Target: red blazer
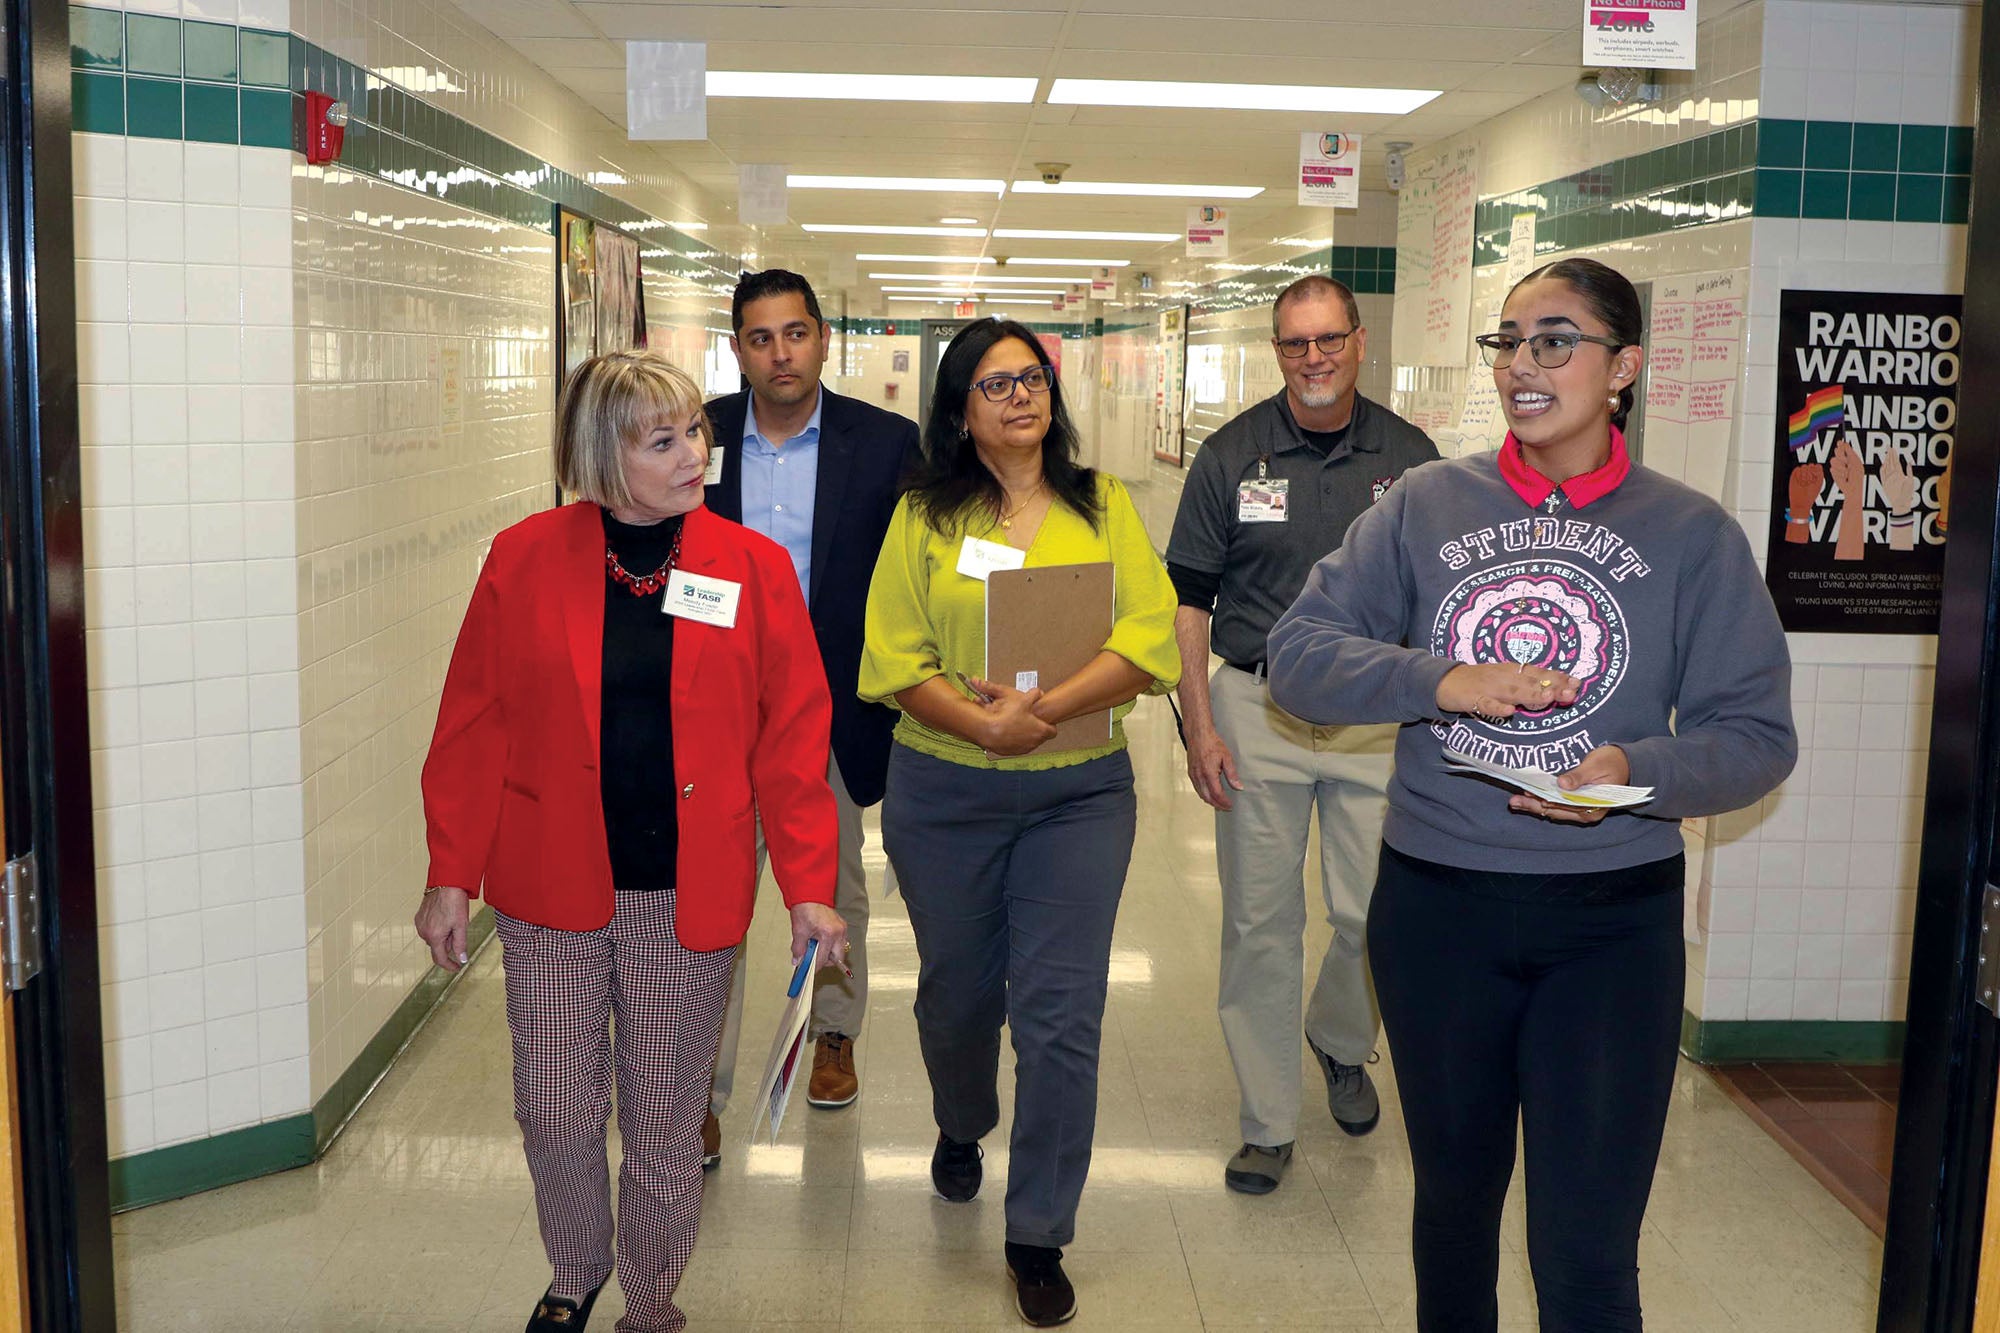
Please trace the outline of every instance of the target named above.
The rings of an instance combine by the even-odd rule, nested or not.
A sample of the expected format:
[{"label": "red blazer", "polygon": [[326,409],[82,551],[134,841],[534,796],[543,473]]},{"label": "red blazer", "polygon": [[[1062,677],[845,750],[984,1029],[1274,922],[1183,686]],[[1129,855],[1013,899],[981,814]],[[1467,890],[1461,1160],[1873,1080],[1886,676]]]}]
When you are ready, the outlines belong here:
[{"label": "red blazer", "polygon": [[[597,930],[611,919],[614,901],[599,778],[605,543],[598,506],[577,502],[535,515],[498,533],[472,594],[446,677],[434,736],[422,777],[430,860],[428,884],[462,887],[511,917],[563,930]],[[830,700],[808,613],[790,559],[780,545],[700,508],[686,515],[679,568],[741,584],[736,625],[727,629],[683,619],[675,628],[671,684],[675,790],[658,794],[678,809],[676,934],[685,948],[708,951],[739,944],[751,919],[755,891],[755,833],[759,812],[776,877],[787,905],[833,902],[837,854],[836,808],[828,781]]]}]

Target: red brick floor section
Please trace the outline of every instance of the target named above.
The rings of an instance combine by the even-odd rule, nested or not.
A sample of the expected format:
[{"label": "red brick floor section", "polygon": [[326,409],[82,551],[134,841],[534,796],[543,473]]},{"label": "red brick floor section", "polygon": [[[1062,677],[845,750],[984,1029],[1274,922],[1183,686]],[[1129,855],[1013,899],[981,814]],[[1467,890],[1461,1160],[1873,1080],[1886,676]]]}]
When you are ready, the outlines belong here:
[{"label": "red brick floor section", "polygon": [[1757,1063],[1709,1067],[1708,1072],[1740,1106],[1879,1236],[1884,1230],[1901,1064]]}]

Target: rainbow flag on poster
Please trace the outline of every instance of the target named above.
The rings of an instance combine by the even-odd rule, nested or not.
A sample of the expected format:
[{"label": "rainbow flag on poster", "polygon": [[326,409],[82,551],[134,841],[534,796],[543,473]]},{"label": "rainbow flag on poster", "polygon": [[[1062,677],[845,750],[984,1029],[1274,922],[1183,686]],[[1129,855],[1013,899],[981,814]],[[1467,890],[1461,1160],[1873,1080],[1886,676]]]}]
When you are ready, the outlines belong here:
[{"label": "rainbow flag on poster", "polygon": [[1802,449],[1824,430],[1844,425],[1844,386],[1835,385],[1822,388],[1808,394],[1804,406],[1789,417],[1789,446],[1795,452]]}]

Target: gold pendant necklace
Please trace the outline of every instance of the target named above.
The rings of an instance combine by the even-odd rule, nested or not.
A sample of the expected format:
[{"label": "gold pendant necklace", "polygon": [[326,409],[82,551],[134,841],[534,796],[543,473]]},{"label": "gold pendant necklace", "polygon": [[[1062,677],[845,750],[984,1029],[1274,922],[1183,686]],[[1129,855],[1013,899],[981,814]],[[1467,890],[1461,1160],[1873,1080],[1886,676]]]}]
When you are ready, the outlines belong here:
[{"label": "gold pendant necklace", "polygon": [[1044,482],[1038,482],[1025,499],[1011,510],[1003,509],[999,521],[999,525],[1003,531],[1011,531],[1013,524],[1013,519],[1021,513],[1036,497],[1042,489]]}]

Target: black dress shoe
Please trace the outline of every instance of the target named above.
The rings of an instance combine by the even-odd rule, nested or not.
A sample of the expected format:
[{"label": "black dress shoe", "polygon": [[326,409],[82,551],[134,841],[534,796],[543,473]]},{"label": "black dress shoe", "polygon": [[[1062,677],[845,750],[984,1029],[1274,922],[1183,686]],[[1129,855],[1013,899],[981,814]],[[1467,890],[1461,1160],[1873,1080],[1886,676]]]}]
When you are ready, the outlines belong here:
[{"label": "black dress shoe", "polygon": [[1025,1322],[1037,1328],[1054,1327],[1068,1322],[1077,1312],[1075,1293],[1061,1266],[1062,1251],[1058,1248],[1024,1245],[1010,1242],[1004,1245],[1009,1273],[1016,1285],[1017,1309]]},{"label": "black dress shoe", "polygon": [[603,1288],[601,1284],[579,1302],[553,1295],[552,1286],[539,1301],[526,1328],[525,1333],[577,1333],[586,1328],[593,1306]]},{"label": "black dress shoe", "polygon": [[982,1181],[982,1151],[977,1142],[960,1143],[940,1133],[931,1164],[931,1172],[935,1191],[941,1199],[951,1202],[967,1202],[977,1197]]}]

